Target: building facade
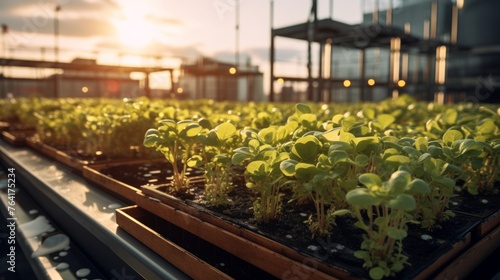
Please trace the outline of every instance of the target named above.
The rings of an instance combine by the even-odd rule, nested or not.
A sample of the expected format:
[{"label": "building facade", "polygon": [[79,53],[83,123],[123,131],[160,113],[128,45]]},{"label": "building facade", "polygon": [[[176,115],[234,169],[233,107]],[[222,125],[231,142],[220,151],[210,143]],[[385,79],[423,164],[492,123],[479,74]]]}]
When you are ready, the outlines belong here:
[{"label": "building facade", "polygon": [[249,63],[237,67],[233,64],[224,63],[208,58],[202,57],[193,64],[182,64],[180,70],[181,74],[175,90],[178,99],[210,99],[218,101],[265,101],[263,90],[263,75],[259,70],[257,66],[253,66]]}]

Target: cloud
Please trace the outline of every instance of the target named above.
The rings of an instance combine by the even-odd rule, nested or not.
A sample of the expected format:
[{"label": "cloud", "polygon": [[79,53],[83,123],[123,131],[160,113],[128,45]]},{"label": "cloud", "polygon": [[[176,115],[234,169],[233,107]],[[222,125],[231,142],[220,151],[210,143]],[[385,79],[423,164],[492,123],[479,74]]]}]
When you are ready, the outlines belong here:
[{"label": "cloud", "polygon": [[[103,17],[110,8],[110,5],[105,2],[93,3],[83,0],[78,1],[74,0],[59,1],[64,5],[59,13],[59,34],[62,35],[81,37],[100,36],[109,36],[114,29],[107,18]],[[57,2],[50,0],[42,0],[36,1],[20,0],[18,1],[2,1],[0,4],[0,15],[2,22],[8,26],[9,30],[13,32],[45,34],[54,34],[54,21],[55,13],[54,9]]]},{"label": "cloud", "polygon": [[153,56],[157,55],[162,56],[168,56],[185,59],[189,60],[198,58],[202,54],[198,48],[194,45],[178,46],[172,46],[156,40],[150,43],[144,47],[139,50],[132,50],[124,46],[120,43],[115,40],[105,38],[96,44],[97,49],[108,49],[115,50],[124,54],[131,54]]},{"label": "cloud", "polygon": [[175,25],[177,26],[182,25],[182,21],[181,21],[177,19],[168,18],[155,15],[149,15],[148,14],[147,19],[156,24],[163,25]]}]

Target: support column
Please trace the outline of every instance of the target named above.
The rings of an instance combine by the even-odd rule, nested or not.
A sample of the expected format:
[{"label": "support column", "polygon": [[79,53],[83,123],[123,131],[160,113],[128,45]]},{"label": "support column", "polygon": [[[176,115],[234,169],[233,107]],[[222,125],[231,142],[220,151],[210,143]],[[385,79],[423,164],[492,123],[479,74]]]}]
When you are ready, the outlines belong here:
[{"label": "support column", "polygon": [[366,81],[365,74],[365,70],[366,66],[365,61],[365,56],[366,50],[367,49],[363,48],[360,53],[359,64],[360,69],[359,86],[359,94],[358,101],[362,102],[365,101],[364,90],[365,92],[365,79]]},{"label": "support column", "polygon": [[400,69],[400,57],[401,39],[396,37],[395,38],[391,38],[390,45],[390,73],[389,84],[392,89],[392,98],[394,98],[398,97],[399,93],[399,91],[396,87],[398,83],[399,79]]},{"label": "support column", "polygon": [[275,101],[274,82],[274,77],[275,79],[274,72],[274,66],[275,58],[274,47],[275,49],[274,40],[274,32],[275,31],[271,30],[271,37],[270,56],[270,89],[269,100],[270,102],[274,102]]},{"label": "support column", "polygon": [[148,98],[152,97],[151,96],[150,92],[149,77],[150,73],[146,72],[145,75],[145,96]]},{"label": "support column", "polygon": [[[324,80],[327,84],[327,89],[325,90],[324,88],[323,92],[324,102],[328,103],[331,101],[332,81],[332,56],[333,50],[332,45],[332,41],[331,39],[327,39],[325,46],[324,53],[324,61],[323,59],[324,64],[323,71],[324,75],[323,76]],[[326,91],[327,94],[324,93]]]},{"label": "support column", "polygon": [[171,87],[169,95],[172,96],[174,94],[175,90],[175,86],[173,74],[173,70],[169,70],[168,73],[169,71],[170,83],[170,87]]},{"label": "support column", "polygon": [[313,31],[313,24],[309,20],[307,27],[308,49],[307,47],[308,58],[307,65],[308,77],[307,96],[307,100],[309,101],[313,101],[314,95],[312,72],[312,53],[311,47],[312,43]]},{"label": "support column", "polygon": [[323,100],[323,69],[324,57],[323,52],[325,48],[325,44],[324,43],[320,43],[319,54],[318,74],[318,84],[317,93],[315,97],[314,102],[318,102]]},{"label": "support column", "polygon": [[446,75],[446,58],[447,50],[446,46],[440,46],[436,48],[435,76],[435,80],[436,88],[434,92],[434,96],[435,102],[440,104],[444,103],[445,88],[444,87]]}]

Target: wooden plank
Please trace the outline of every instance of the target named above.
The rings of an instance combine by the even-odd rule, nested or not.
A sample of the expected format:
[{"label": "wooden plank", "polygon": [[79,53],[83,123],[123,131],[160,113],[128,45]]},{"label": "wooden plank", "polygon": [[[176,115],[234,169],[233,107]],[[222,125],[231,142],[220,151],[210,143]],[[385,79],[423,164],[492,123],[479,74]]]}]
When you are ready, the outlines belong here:
[{"label": "wooden plank", "polygon": [[166,239],[156,232],[146,226],[140,222],[140,217],[145,214],[145,211],[136,206],[124,207],[126,208],[117,209],[116,214],[116,220],[119,226],[121,227],[148,247],[157,253],[191,277],[195,279],[233,279],[226,274],[215,268],[201,259],[197,257],[185,249]]},{"label": "wooden plank", "polygon": [[435,279],[439,280],[442,279],[463,279],[471,272],[500,246],[500,227],[497,228],[484,237],[457,258],[449,265],[438,274]]}]

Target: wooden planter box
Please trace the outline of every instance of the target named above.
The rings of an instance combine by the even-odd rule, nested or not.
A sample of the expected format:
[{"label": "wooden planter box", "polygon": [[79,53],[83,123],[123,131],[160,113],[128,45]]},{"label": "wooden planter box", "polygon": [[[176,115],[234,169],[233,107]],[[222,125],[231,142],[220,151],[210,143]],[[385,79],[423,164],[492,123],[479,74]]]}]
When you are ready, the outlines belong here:
[{"label": "wooden planter box", "polygon": [[[163,198],[156,192],[155,197],[141,196],[137,202],[138,206],[172,223],[229,252],[278,277],[285,275],[293,276],[296,271],[289,268],[296,268],[312,279],[330,279],[334,278],[347,279],[360,279],[364,277],[358,273],[361,267],[357,267],[358,272],[353,273],[353,269],[342,264],[336,265],[328,264],[310,256],[302,254],[292,248],[263,236],[255,230],[251,230],[241,225],[213,215],[202,208],[196,208],[174,198]],[[428,279],[443,269],[471,244],[471,233],[467,232],[454,241],[448,243],[437,252],[429,256],[425,264],[417,264],[409,269],[401,272],[405,274],[398,276],[416,279]],[[155,190],[150,187],[143,187],[143,192],[147,195]],[[171,200],[168,205],[161,201]],[[259,255],[259,260],[255,260],[255,255]]]},{"label": "wooden planter box", "polygon": [[[168,227],[152,215],[141,209],[135,206],[131,206],[116,210],[116,221],[120,227],[139,240],[148,247],[194,279],[232,279],[231,277],[217,269],[192,253],[171,241],[165,236],[160,235],[157,231],[163,230],[164,232]],[[164,227],[159,230],[158,227]]]},{"label": "wooden planter box", "polygon": [[4,131],[9,129],[10,123],[5,121],[0,121],[0,131]]},{"label": "wooden planter box", "polygon": [[462,278],[473,270],[481,263],[491,254],[500,247],[500,227],[496,227],[496,228],[486,235],[481,239],[469,248],[457,258],[433,279],[460,279]]},{"label": "wooden planter box", "polygon": [[2,131],[2,136],[5,140],[6,141],[12,145],[18,147],[25,146],[28,138],[34,135],[35,134],[35,130],[27,129],[29,130],[8,130]]},{"label": "wooden planter box", "polygon": [[89,164],[89,162],[85,160],[82,160],[70,155],[66,152],[55,148],[37,140],[33,137],[26,139],[26,144],[33,149],[38,152],[65,165],[78,171],[82,172],[85,165]]},{"label": "wooden planter box", "polygon": [[[272,250],[245,238],[243,236],[235,234],[180,210],[160,202],[147,196],[141,195],[137,201],[138,206],[145,210],[169,222],[230,253],[280,279],[285,275],[292,276],[299,271],[302,273],[307,274],[310,279],[331,279],[334,277],[344,279],[353,279],[348,271],[339,267],[329,267],[309,257],[303,257],[301,261],[297,261],[283,255],[281,251]],[[322,270],[327,270],[327,272],[318,269],[318,266],[324,266]],[[266,242],[277,243],[270,240]]]},{"label": "wooden planter box", "polygon": [[151,162],[164,161],[164,159],[137,159],[135,160],[131,160],[115,162],[110,162],[95,164],[91,164],[83,166],[82,175],[88,180],[109,191],[135,203],[137,199],[138,194],[137,193],[141,191],[139,186],[133,186],[129,184],[123,182],[106,175],[101,172],[104,169],[112,167],[123,166],[130,164],[147,163]]}]

